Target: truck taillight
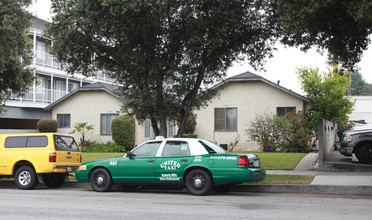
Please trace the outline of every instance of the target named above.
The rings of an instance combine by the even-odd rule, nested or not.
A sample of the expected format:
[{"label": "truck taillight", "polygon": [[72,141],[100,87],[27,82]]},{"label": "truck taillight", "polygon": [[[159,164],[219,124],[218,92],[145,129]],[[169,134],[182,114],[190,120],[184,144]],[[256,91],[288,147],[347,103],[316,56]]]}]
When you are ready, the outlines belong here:
[{"label": "truck taillight", "polygon": [[80,153],[80,163],[82,163],[82,155]]},{"label": "truck taillight", "polygon": [[240,156],[238,162],[238,166],[249,166],[249,164],[248,159],[244,156]]},{"label": "truck taillight", "polygon": [[56,153],[50,153],[49,158],[49,162],[56,162]]}]

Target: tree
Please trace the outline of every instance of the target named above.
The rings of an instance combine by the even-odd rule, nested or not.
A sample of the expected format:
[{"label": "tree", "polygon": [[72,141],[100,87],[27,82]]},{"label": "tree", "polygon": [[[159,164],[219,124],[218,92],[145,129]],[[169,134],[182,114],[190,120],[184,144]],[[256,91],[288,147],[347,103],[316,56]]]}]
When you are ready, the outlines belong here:
[{"label": "tree", "polygon": [[346,0],[315,0],[309,1],[277,0],[277,4],[276,17],[278,21],[282,36],[282,43],[292,46],[298,46],[305,51],[311,47],[316,46],[321,49],[327,49],[330,55],[329,62],[342,64],[345,68],[350,69],[360,61],[363,50],[366,50],[370,40],[369,36],[372,29],[372,0],[356,0],[352,1]]},{"label": "tree", "polygon": [[27,30],[31,27],[32,23],[31,19],[32,15],[24,9],[31,4],[31,0],[20,0],[16,1],[12,0],[2,0],[0,3],[0,104],[2,104],[9,99],[11,92],[15,93],[24,94],[27,90],[33,79],[33,70],[27,66],[31,64],[32,56],[31,58],[32,53],[30,40],[27,34]]},{"label": "tree", "polygon": [[81,138],[81,150],[83,153],[83,148],[85,145],[85,137],[86,135],[89,131],[94,129],[93,127],[95,126],[91,125],[88,125],[88,122],[84,122],[80,123],[75,123],[74,128],[74,129],[70,134],[76,133],[80,133],[82,137]]},{"label": "tree", "polygon": [[351,86],[351,95],[356,96],[365,96],[372,95],[372,85],[368,84],[363,78],[361,74],[358,72],[353,72],[351,76],[351,81],[352,79]]},{"label": "tree", "polygon": [[310,128],[314,131],[317,131],[318,127],[319,119],[326,119],[338,124],[342,124],[348,120],[348,115],[353,111],[354,102],[344,95],[348,87],[350,80],[348,75],[339,74],[339,72],[335,67],[333,70],[329,70],[328,73],[324,72],[323,74],[319,73],[319,69],[308,68],[304,67],[297,70],[302,87],[308,99],[310,100],[312,107],[308,115],[307,120],[308,128]]},{"label": "tree", "polygon": [[81,71],[86,75],[92,74],[97,68],[110,71],[112,75],[122,86],[119,92],[126,97],[125,111],[140,120],[151,119],[152,124],[155,135],[167,136],[167,119],[177,119],[180,123],[177,136],[181,136],[185,131],[186,121],[192,109],[206,103],[214,95],[206,90],[211,84],[225,76],[225,72],[234,60],[247,58],[253,66],[258,67],[266,56],[270,56],[275,34],[275,29],[271,27],[272,23],[269,4],[271,0],[233,0],[229,1],[209,0],[155,0],[151,1],[133,0],[128,1],[116,0],[101,0],[87,1],[65,0],[52,2],[52,7],[55,14],[53,21],[48,28],[47,33],[55,38],[53,52],[58,60],[69,64],[68,68],[69,72]]}]

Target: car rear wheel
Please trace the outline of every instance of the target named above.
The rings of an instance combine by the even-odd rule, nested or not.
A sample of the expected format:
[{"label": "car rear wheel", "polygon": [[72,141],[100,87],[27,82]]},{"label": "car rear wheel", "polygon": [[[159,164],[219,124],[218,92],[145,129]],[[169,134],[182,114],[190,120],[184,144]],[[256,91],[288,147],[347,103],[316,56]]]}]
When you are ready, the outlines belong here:
[{"label": "car rear wheel", "polygon": [[23,166],[19,168],[18,168],[15,174],[15,181],[17,186],[21,189],[31,189],[35,187],[37,183],[37,180],[36,173],[32,167],[28,166]]},{"label": "car rear wheel", "polygon": [[208,193],[211,189],[212,187],[212,179],[209,174],[205,171],[204,170],[196,169],[197,170],[193,170],[187,174],[185,182],[185,185],[187,189],[191,194],[196,195],[204,195]]},{"label": "car rear wheel", "polygon": [[93,189],[94,190],[98,192],[105,192],[110,190],[113,184],[110,173],[105,169],[101,168],[97,168],[99,169],[94,170],[90,178],[90,183]]},{"label": "car rear wheel", "polygon": [[60,174],[54,174],[56,175],[51,174],[47,175],[49,174],[43,176],[45,185],[46,185],[50,188],[56,188],[60,187],[64,184],[65,180],[65,176]]},{"label": "car rear wheel", "polygon": [[372,144],[364,144],[357,150],[356,155],[360,163],[367,164],[372,164]]}]

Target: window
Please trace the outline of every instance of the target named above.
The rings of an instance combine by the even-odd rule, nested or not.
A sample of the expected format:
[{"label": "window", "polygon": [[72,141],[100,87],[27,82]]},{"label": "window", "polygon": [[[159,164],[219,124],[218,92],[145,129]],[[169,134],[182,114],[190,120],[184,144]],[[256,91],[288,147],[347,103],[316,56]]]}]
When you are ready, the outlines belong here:
[{"label": "window", "polygon": [[57,114],[57,118],[58,128],[70,128],[70,114]]},{"label": "window", "polygon": [[277,107],[277,115],[280,116],[284,116],[288,113],[291,112],[296,112],[296,107]]},{"label": "window", "polygon": [[209,154],[224,153],[226,153],[222,148],[208,141],[203,140],[199,140],[199,143],[202,144],[203,147],[207,150]]},{"label": "window", "polygon": [[42,60],[46,59],[45,58],[45,43],[41,42],[36,42],[36,58],[38,58]]},{"label": "window", "polygon": [[149,138],[151,137],[153,132],[152,129],[151,121],[147,119],[146,121],[145,119],[145,137]]},{"label": "window", "polygon": [[173,120],[169,120],[168,125],[169,129],[168,127],[168,137],[173,137],[175,134],[175,121]]},{"label": "window", "polygon": [[135,156],[156,156],[156,154],[162,142],[160,141],[156,141],[158,142],[148,142],[143,144],[132,151],[134,157]]},{"label": "window", "polygon": [[15,148],[34,147],[45,147],[48,145],[48,141],[46,136],[20,136],[18,137],[10,137],[6,138],[5,143],[5,148]]},{"label": "window", "polygon": [[54,135],[55,148],[56,150],[75,151],[79,151],[79,149],[74,139],[75,138],[69,137],[71,136],[66,136]]},{"label": "window", "polygon": [[215,131],[237,131],[237,108],[215,108]]},{"label": "window", "polygon": [[100,130],[101,135],[112,135],[111,128],[112,120],[116,117],[120,115],[118,114],[101,114],[101,132]]},{"label": "window", "polygon": [[177,156],[190,155],[189,147],[188,146],[187,142],[181,141],[167,141],[164,147],[162,154],[162,156]]}]

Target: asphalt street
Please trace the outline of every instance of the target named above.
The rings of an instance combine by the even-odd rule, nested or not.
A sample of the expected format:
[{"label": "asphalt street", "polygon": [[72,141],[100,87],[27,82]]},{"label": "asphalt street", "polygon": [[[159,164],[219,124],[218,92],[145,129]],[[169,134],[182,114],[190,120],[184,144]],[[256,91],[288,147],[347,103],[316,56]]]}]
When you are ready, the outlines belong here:
[{"label": "asphalt street", "polygon": [[70,188],[65,187],[58,189],[39,188],[32,190],[21,190],[14,188],[0,188],[1,199],[0,204],[0,219],[127,219],[131,218],[142,219],[312,219],[370,219],[370,207],[372,207],[372,196],[345,196],[323,195],[271,193],[243,193],[235,192],[224,194],[212,194],[205,196],[194,196],[182,190],[169,191],[161,190],[145,190],[137,192],[128,192],[121,190],[105,193],[97,193],[88,188]]}]

